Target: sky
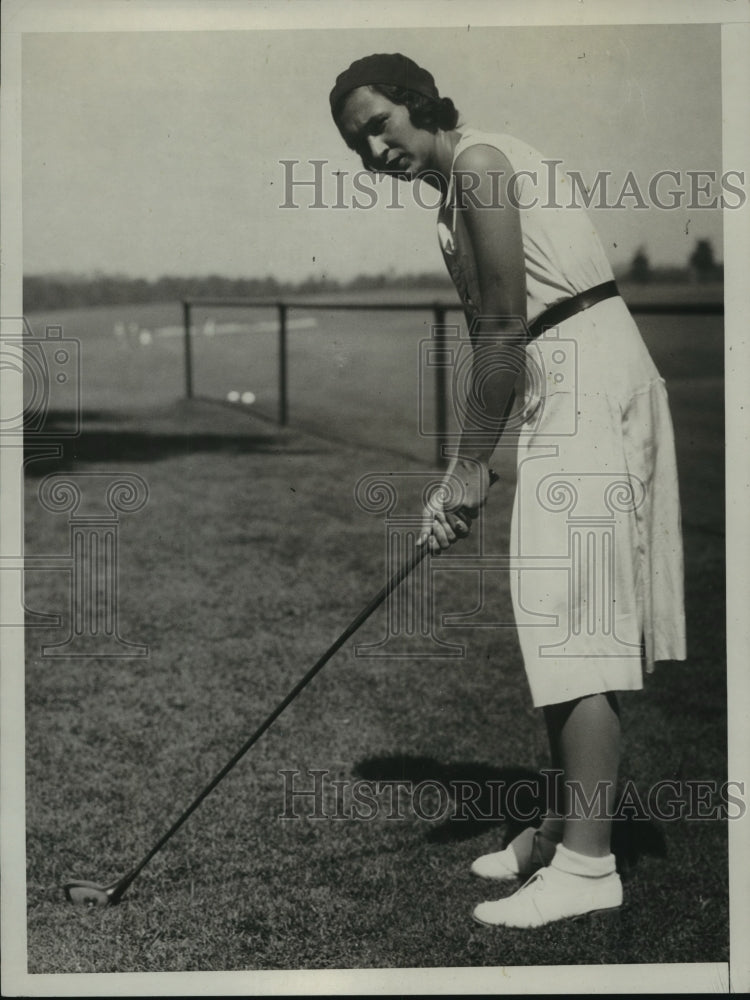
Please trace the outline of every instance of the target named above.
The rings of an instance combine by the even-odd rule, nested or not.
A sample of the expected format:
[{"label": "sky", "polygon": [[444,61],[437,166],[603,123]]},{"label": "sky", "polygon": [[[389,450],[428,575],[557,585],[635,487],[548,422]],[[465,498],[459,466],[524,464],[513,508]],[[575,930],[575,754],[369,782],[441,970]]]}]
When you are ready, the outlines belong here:
[{"label": "sky", "polygon": [[[433,211],[419,205],[410,186],[403,189],[395,210],[389,184],[378,187],[377,205],[368,212],[352,208],[351,176],[362,167],[340,139],[328,111],[328,93],[337,73],[364,53],[401,50],[432,71],[442,94],[452,97],[468,125],[517,136],[591,181],[599,171],[610,171],[610,202],[617,200],[630,169],[644,193],[657,170],[680,171],[675,187],[689,191],[688,169],[721,172],[721,57],[719,25],[672,25],[302,30],[59,32],[26,34],[22,55],[23,255],[25,274],[62,271],[120,273],[133,276],[220,274],[232,277],[266,276],[295,281],[311,276],[348,279],[359,273],[442,271]],[[633,197],[622,200],[626,208],[591,211],[614,266],[627,263],[642,244],[655,265],[684,264],[698,237],[711,239],[717,258],[722,258],[721,212],[715,209],[635,209]],[[298,177],[312,177],[314,159],[323,160],[323,208],[312,208],[310,188],[295,189],[298,208],[282,208],[288,160],[299,160]],[[336,171],[345,171],[343,208],[336,209]],[[674,178],[661,185],[664,200]]]}]

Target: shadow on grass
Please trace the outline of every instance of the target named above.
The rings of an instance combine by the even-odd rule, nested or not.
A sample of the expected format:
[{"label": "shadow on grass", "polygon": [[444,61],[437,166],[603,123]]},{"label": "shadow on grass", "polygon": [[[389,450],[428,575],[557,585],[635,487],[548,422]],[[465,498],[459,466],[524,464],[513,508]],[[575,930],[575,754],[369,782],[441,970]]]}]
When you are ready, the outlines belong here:
[{"label": "shadow on grass", "polygon": [[[412,788],[415,802],[420,802],[426,818],[446,814],[445,820],[429,824],[425,839],[434,843],[446,843],[470,839],[495,826],[506,844],[528,825],[538,826],[546,809],[547,780],[542,772],[519,766],[498,767],[478,762],[443,763],[431,757],[400,755],[367,758],[354,766],[355,777],[374,782],[404,782]],[[663,833],[652,820],[632,817],[620,797],[615,810],[612,833],[612,850],[616,857],[618,870],[623,871],[636,865],[642,855],[666,857],[666,843]],[[422,802],[416,788],[424,782],[423,789],[442,797],[441,808],[432,810]]]},{"label": "shadow on grass", "polygon": [[295,447],[292,433],[257,414],[250,414],[220,403],[210,407],[199,401],[182,401],[168,408],[133,414],[102,410],[84,410],[77,421],[74,412],[53,411],[47,412],[42,434],[27,434],[25,441],[25,465],[27,474],[33,478],[60,471],[69,471],[83,464],[121,462],[154,462],[173,457],[211,453],[238,454],[314,454],[316,449]]}]

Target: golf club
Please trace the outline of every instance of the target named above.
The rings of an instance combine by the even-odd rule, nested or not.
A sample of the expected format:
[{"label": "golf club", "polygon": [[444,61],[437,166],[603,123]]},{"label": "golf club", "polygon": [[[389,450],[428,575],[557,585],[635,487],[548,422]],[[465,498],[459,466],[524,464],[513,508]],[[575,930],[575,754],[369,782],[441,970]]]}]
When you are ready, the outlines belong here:
[{"label": "golf club", "polygon": [[[298,682],[182,813],[135,867],[121,878],[105,886],[88,880],[70,880],[63,885],[65,897],[70,903],[91,907],[113,906],[120,902],[127,889],[151,860],[217,785],[232,769],[331,658],[427,555],[429,550],[425,544],[415,549],[393,576]],[[465,519],[469,526],[473,519],[469,512],[460,507],[454,514]],[[499,478],[494,472],[490,472],[490,485]]]}]

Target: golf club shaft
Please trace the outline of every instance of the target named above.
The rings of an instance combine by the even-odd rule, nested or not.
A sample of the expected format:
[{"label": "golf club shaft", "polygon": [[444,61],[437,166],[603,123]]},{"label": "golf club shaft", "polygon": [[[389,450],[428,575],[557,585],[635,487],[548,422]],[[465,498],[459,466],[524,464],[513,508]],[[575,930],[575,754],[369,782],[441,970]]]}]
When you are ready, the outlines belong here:
[{"label": "golf club shaft", "polygon": [[[288,706],[335,654],[373,613],[427,556],[429,549],[427,543],[415,546],[411,554],[385,585],[359,613],[350,624],[297,683],[197,796],[148,852],[137,866],[116,883],[109,895],[110,902],[115,905],[123,895],[129,886],[164,845],[266,731]],[[472,518],[459,509],[455,513],[471,523]],[[498,476],[490,470],[490,485],[497,481]]]},{"label": "golf club shaft", "polygon": [[384,586],[282,700],[183,812],[149,851],[135,868],[121,879],[111,895],[111,903],[119,900],[132,882],[162,847],[183,824],[201,803],[268,729],[304,688],[335,654],[427,555],[428,546],[417,547],[405,562]]}]

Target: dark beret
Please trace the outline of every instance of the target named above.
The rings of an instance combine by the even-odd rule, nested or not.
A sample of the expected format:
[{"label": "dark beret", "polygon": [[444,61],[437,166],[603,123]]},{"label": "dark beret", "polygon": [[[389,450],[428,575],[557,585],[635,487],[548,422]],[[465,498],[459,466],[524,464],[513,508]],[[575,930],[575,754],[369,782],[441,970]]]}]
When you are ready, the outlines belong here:
[{"label": "dark beret", "polygon": [[433,99],[439,99],[439,94],[432,75],[407,57],[399,53],[393,54],[374,54],[357,60],[338,76],[329,97],[331,111],[334,117],[345,96],[358,87],[374,84],[394,85],[413,91]]}]

